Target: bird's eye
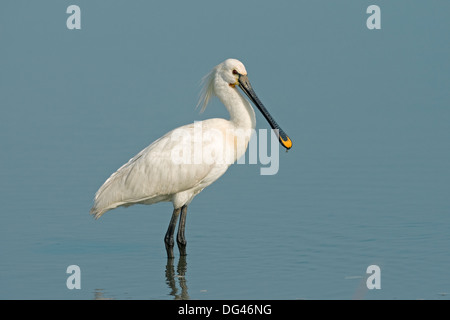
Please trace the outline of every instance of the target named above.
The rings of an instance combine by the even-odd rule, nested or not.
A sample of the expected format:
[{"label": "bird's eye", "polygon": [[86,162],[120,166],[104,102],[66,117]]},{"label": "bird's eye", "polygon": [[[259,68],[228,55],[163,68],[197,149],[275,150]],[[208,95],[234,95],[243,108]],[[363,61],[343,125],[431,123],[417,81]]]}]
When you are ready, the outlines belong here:
[{"label": "bird's eye", "polygon": [[234,74],[238,74],[237,70],[235,69],[233,69],[232,72]]}]

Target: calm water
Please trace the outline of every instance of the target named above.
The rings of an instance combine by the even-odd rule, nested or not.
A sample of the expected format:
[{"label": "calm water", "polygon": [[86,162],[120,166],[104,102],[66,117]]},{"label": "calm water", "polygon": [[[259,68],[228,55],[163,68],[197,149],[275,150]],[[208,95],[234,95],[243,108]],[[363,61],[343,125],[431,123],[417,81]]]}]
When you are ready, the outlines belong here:
[{"label": "calm water", "polygon": [[[245,22],[204,1],[198,3],[204,10],[182,4],[177,7],[156,7],[144,1],[103,6],[101,1],[79,3],[82,10],[82,30],[68,31],[65,25],[67,4],[46,0],[36,4],[20,1],[1,4],[0,147],[0,299],[425,299],[448,299],[450,295],[450,122],[448,18],[449,4],[439,1],[410,8],[405,1],[380,3],[383,29],[370,32],[365,25],[367,3],[284,4],[276,8],[271,1],[256,7],[238,2],[232,3],[248,14]],[[255,91],[295,143],[291,151],[280,153],[280,170],[275,176],[260,176],[260,164],[233,165],[223,177],[196,197],[189,207],[186,232],[188,257],[167,262],[163,240],[172,210],[171,203],[115,209],[96,221],[88,214],[95,191],[113,171],[154,140],[174,127],[212,117],[227,117],[223,107],[215,100],[201,116],[196,109],[200,78],[215,65],[230,56],[244,61]],[[381,270],[381,290],[366,289],[367,266],[378,265]],[[81,270],[81,290],[67,290],[67,266],[78,265]],[[249,38],[233,28],[238,24],[254,35]],[[269,128],[259,113],[257,128]]]}]

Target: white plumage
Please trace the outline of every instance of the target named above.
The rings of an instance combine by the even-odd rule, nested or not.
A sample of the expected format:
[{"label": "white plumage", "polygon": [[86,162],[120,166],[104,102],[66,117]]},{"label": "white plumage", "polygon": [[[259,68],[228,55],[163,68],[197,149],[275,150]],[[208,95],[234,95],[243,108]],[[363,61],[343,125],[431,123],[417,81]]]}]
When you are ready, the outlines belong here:
[{"label": "white plumage", "polygon": [[[240,61],[233,59],[227,59],[212,70],[204,79],[205,83],[200,102],[203,111],[213,94],[217,96],[226,107],[230,115],[230,119],[210,119],[183,126],[173,130],[157,140],[136,155],[109,177],[96,193],[91,213],[97,219],[109,210],[122,206],[129,206],[135,204],[151,204],[163,201],[173,202],[174,210],[173,217],[166,236],[166,245],[168,256],[173,258],[173,230],[179,213],[187,210],[187,206],[195,196],[225,173],[229,166],[244,154],[255,125],[255,114],[251,105],[238,90],[237,85],[248,95],[261,111],[274,129],[279,129],[280,141],[288,150],[292,144],[290,140],[273,120],[257,98],[248,82],[246,69]],[[178,241],[179,247],[185,245],[183,221],[179,228]]]}]

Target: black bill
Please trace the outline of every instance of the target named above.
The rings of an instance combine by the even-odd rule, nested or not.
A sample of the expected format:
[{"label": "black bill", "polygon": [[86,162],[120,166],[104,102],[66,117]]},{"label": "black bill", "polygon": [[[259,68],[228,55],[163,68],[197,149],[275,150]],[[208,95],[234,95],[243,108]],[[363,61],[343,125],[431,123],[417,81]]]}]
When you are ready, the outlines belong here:
[{"label": "black bill", "polygon": [[266,119],[276,134],[279,140],[280,144],[288,150],[292,147],[292,142],[285,132],[283,131],[264,106],[257,96],[252,87],[246,75],[239,75],[239,86],[260,111]]}]

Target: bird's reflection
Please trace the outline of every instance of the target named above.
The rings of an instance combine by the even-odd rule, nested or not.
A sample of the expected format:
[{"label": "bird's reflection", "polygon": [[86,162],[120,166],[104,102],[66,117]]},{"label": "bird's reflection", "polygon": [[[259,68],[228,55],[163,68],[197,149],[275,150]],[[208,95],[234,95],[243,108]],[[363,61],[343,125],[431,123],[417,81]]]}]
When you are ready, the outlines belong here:
[{"label": "bird's reflection", "polygon": [[[174,297],[174,300],[186,300],[190,299],[188,293],[188,288],[186,282],[186,274],[187,268],[186,255],[181,255],[178,261],[176,274],[175,275],[174,262],[175,258],[168,258],[167,261],[165,273],[166,277],[166,282],[170,289],[171,290],[169,294]],[[177,281],[179,287],[182,291],[180,293],[177,286]]]}]

